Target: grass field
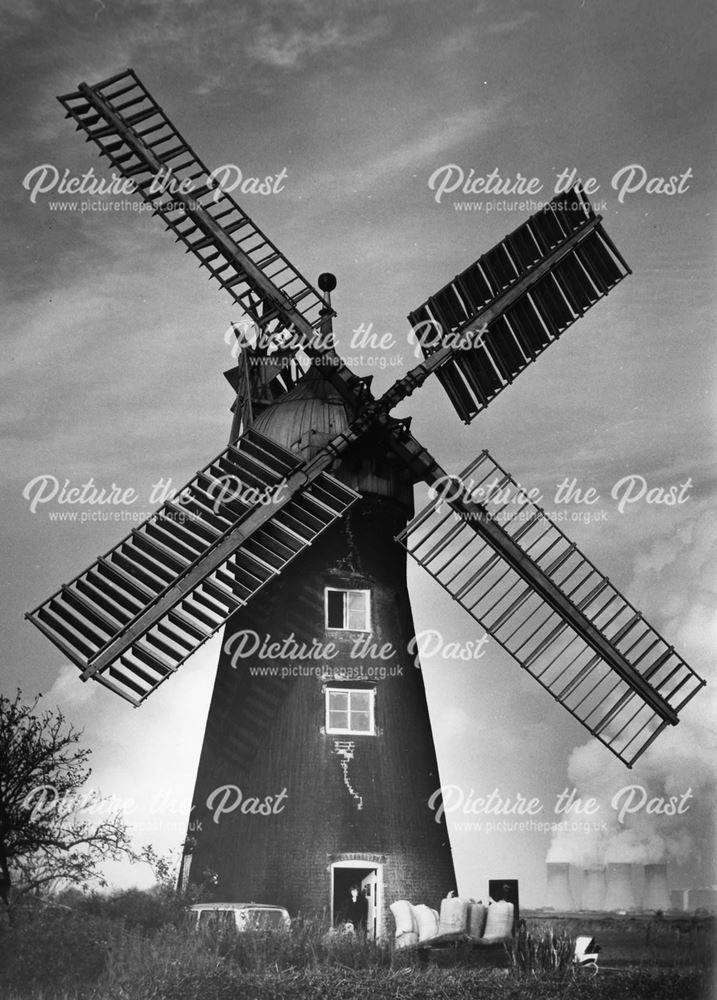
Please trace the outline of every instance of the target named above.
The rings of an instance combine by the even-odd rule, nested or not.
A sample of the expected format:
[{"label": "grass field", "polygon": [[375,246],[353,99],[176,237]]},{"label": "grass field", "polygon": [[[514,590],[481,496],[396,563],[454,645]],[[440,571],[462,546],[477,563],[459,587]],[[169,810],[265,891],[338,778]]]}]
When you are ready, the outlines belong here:
[{"label": "grass field", "polygon": [[[13,923],[0,924],[0,995],[6,1000],[303,1000],[468,1000],[553,1000],[713,1000],[711,968],[715,920],[683,921],[595,917],[594,925],[572,918],[527,920],[534,960],[530,974],[505,952],[450,950],[441,955],[440,964],[422,961],[417,955],[351,938],[326,937],[327,926],[317,918],[297,919],[290,933],[264,932],[205,938],[182,925],[181,909],[153,904],[139,893],[130,908],[97,902],[70,910],[52,909],[17,914]],[[601,945],[600,970],[595,978],[572,969],[569,960],[575,933],[593,933]]]},{"label": "grass field", "polygon": [[549,917],[535,912],[525,914],[532,926],[547,921],[557,930],[561,929],[575,937],[579,934],[587,933],[594,936],[601,947],[599,963],[602,968],[633,966],[660,968],[702,967],[708,964],[715,945],[715,919],[709,917],[697,918],[686,915],[669,914],[662,918],[640,914],[619,915],[598,913],[561,915],[551,913]]}]

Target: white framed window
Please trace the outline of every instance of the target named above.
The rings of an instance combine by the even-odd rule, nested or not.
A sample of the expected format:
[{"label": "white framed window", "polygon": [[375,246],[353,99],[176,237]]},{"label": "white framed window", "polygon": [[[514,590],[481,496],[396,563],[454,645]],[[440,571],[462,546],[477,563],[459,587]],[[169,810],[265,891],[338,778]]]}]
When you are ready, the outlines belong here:
[{"label": "white framed window", "polygon": [[345,630],[371,632],[370,617],[370,590],[344,590],[332,588],[325,588],[325,620],[327,629]]},{"label": "white framed window", "polygon": [[359,689],[340,687],[327,687],[325,691],[326,701],[326,719],[325,726],[327,734],[375,735],[375,689]]}]

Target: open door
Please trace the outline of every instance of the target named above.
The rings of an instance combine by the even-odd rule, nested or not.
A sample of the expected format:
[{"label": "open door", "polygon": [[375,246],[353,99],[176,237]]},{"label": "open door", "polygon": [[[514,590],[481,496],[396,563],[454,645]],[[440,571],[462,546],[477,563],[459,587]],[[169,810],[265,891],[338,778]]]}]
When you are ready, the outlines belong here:
[{"label": "open door", "polygon": [[332,923],[335,927],[344,921],[352,887],[358,887],[360,895],[367,903],[366,917],[366,935],[374,941],[382,934],[382,865],[369,865],[364,861],[351,861],[335,862],[331,867],[331,885]]},{"label": "open door", "polygon": [[379,887],[379,882],[377,870],[375,869],[366,874],[360,883],[361,891],[366,899],[368,905],[367,914],[367,937],[372,940],[377,940],[379,933],[379,903],[378,899]]}]

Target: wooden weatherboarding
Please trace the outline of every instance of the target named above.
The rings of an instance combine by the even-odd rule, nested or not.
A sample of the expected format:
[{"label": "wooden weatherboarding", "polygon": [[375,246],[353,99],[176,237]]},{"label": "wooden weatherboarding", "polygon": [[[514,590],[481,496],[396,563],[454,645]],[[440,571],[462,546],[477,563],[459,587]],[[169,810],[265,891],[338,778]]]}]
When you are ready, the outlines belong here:
[{"label": "wooden weatherboarding", "polygon": [[[255,346],[247,347],[232,379],[238,395],[233,441],[187,484],[181,509],[171,500],[94,563],[27,615],[80,670],[137,706],[233,615],[304,553],[327,527],[344,518],[360,494],[331,474],[357,443],[377,435],[416,482],[443,483],[446,472],[391,410],[435,373],[459,416],[467,424],[580,317],[631,272],[579,188],[555,199],[415,309],[409,317],[423,348],[424,359],[379,398],[340,360],[329,337],[332,313],[329,295],[315,290],[228,194],[215,187],[206,167],[131,70],[59,98],[68,115],[120,175],[129,178],[171,232],[243,310],[261,334]],[[509,492],[514,480],[484,451],[457,477],[449,497],[440,492],[395,538],[414,559],[562,705],[629,767],[666,726],[678,723],[678,712],[705,683],[540,509],[528,501],[496,503],[479,488],[497,479]],[[309,363],[345,401],[352,415],[351,424],[306,461],[253,429],[256,413],[291,391]],[[236,498],[217,501],[216,484],[228,475],[261,489],[283,484],[279,503],[251,506]],[[165,195],[155,180],[170,173],[175,180],[191,182],[191,193]],[[321,289],[328,294],[335,283],[325,275]]]}]

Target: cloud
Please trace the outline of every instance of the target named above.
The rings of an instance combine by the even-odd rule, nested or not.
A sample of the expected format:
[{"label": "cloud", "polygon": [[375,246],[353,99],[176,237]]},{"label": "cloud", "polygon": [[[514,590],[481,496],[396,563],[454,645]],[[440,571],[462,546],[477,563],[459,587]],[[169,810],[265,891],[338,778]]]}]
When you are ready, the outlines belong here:
[{"label": "cloud", "polygon": [[57,678],[52,686],[47,692],[46,699],[48,703],[62,707],[64,711],[71,710],[77,707],[86,705],[94,699],[99,690],[99,685],[93,681],[82,682],[78,668],[71,664],[65,664],[60,668]]},{"label": "cloud", "polygon": [[[350,146],[313,173],[303,184],[301,197],[313,205],[308,217],[325,213],[325,192],[336,189],[338,181],[353,199],[359,198],[376,189],[382,193],[398,184],[404,185],[420,171],[430,170],[446,160],[457,146],[474,142],[497,126],[504,106],[503,100],[498,100],[470,107],[442,116],[436,114],[428,116],[423,107],[408,119],[393,122],[392,134],[373,136],[371,148],[365,148],[364,159],[357,158],[355,144]],[[409,214],[402,220],[401,239],[402,248],[392,246],[391,216],[386,217],[380,233],[381,253],[388,260],[398,249],[412,257],[425,252],[425,219],[422,213],[415,221],[415,247],[411,248],[406,237],[407,226],[414,225],[413,214]],[[371,247],[377,238],[374,220],[360,216],[352,222],[353,245]],[[426,187],[425,202],[430,202],[430,193]],[[415,213],[415,206],[408,203],[409,212]]]},{"label": "cloud", "polygon": [[475,107],[452,114],[438,122],[431,122],[431,130],[423,134],[419,131],[413,138],[399,143],[388,153],[380,155],[360,167],[359,184],[361,188],[369,187],[389,175],[420,167],[447,153],[460,143],[467,143],[478,138],[494,127],[501,110],[501,101],[490,105]]},{"label": "cloud", "polygon": [[[34,46],[24,46],[15,56],[29,82],[22,85],[22,117],[17,119],[26,143],[28,118],[34,125],[33,138],[46,144],[61,138],[66,127],[54,106],[54,94],[73,90],[79,78],[92,82],[107,78],[132,64],[158,94],[163,92],[157,81],[164,81],[164,94],[177,90],[216,98],[240,85],[245,96],[273,92],[280,83],[285,71],[297,72],[337,58],[346,59],[346,52],[357,51],[390,33],[391,25],[380,5],[371,2],[344,9],[339,5],[300,0],[279,4],[261,4],[255,10],[228,0],[209,5],[190,0],[114,0],[110,3],[72,0],[53,10],[34,2],[26,5],[0,0],[6,12],[0,38],[9,44],[33,36]],[[51,49],[48,71],[38,75],[30,50]],[[11,96],[16,83],[11,79],[7,84]],[[181,51],[181,64],[176,61],[176,53]]]},{"label": "cloud", "polygon": [[349,26],[342,15],[333,20],[311,27],[293,25],[284,21],[279,25],[265,21],[257,26],[247,46],[247,53],[250,58],[273,67],[290,70],[301,68],[311,59],[324,52],[337,52],[344,49],[359,47],[378,38],[388,30],[387,20],[380,16],[371,17],[367,22],[353,27]]},{"label": "cloud", "polygon": [[495,35],[504,35],[512,33],[527,24],[535,20],[538,16],[537,12],[531,11],[524,11],[519,15],[512,19],[485,25],[481,27],[480,31],[486,34]]},{"label": "cloud", "polygon": [[461,30],[443,35],[432,50],[432,58],[436,61],[450,58],[469,49],[475,51],[479,49],[484,38],[491,36],[502,36],[511,34],[538,18],[537,12],[524,11],[515,17],[507,20],[491,20],[486,4],[479,4],[474,10],[472,24],[462,24]]},{"label": "cloud", "polygon": [[23,35],[39,20],[44,16],[44,6],[40,0],[4,0],[0,0],[0,12],[3,16],[0,20],[0,40],[9,42]]}]

